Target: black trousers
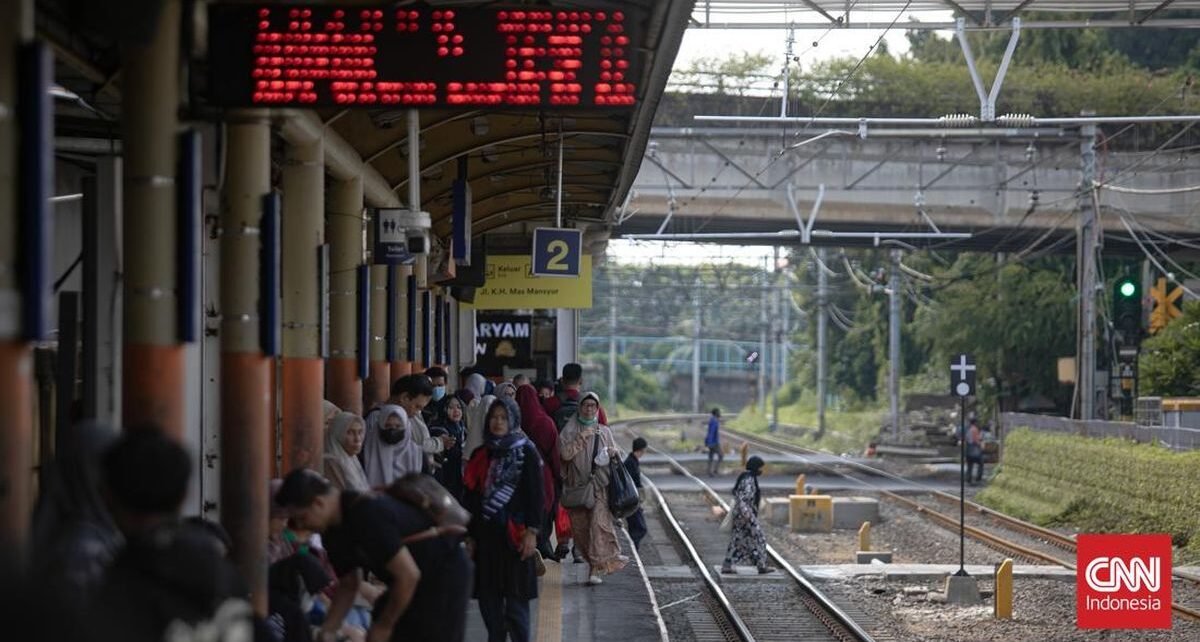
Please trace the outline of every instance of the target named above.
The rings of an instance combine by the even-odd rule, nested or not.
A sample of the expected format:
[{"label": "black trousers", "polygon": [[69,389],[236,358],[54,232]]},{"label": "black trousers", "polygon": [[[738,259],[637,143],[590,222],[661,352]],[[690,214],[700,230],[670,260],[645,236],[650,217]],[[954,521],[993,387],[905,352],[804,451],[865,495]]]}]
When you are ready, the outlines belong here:
[{"label": "black trousers", "polygon": [[640,542],[646,535],[648,531],[646,520],[642,509],[640,508],[627,518],[626,523],[629,534],[636,548],[640,548]]},{"label": "black trousers", "polygon": [[481,614],[488,632],[488,642],[528,642],[530,638],[530,601],[526,600],[481,592],[478,598],[478,602]]},{"label": "black trousers", "polygon": [[[983,457],[981,455],[977,457],[968,456],[966,459],[966,463],[967,481],[973,481],[977,482],[982,481],[984,467],[983,464]],[[974,475],[971,473],[978,468]]]}]

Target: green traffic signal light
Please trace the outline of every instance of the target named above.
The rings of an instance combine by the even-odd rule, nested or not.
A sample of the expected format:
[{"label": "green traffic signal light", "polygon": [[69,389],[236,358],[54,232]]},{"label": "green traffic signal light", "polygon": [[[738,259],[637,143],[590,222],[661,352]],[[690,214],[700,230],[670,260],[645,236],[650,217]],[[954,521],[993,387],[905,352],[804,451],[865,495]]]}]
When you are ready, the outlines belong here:
[{"label": "green traffic signal light", "polygon": [[1127,280],[1120,283],[1119,288],[1119,293],[1125,297],[1131,297],[1135,295],[1137,288],[1134,282],[1130,280]]}]

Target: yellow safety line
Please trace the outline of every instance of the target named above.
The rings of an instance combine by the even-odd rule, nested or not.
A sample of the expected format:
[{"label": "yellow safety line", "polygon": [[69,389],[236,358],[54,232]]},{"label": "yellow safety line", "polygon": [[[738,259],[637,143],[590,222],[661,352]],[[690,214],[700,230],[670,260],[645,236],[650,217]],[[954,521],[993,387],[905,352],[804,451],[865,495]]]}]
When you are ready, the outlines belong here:
[{"label": "yellow safety line", "polygon": [[546,573],[542,578],[541,590],[537,602],[537,613],[536,638],[537,642],[561,642],[562,638],[562,564],[556,563],[547,563]]}]

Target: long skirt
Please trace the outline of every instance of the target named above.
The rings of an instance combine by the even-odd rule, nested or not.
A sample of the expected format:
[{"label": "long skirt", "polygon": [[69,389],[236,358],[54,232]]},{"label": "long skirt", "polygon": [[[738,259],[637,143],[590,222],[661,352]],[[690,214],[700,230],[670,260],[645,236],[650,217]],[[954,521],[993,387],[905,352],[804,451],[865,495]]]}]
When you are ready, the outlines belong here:
[{"label": "long skirt", "polygon": [[589,565],[593,574],[600,575],[613,573],[625,567],[630,559],[622,554],[613,523],[613,517],[608,507],[606,493],[599,493],[594,508],[576,508],[568,509],[575,545]]},{"label": "long skirt", "polygon": [[757,517],[751,510],[744,510],[739,506],[735,510],[732,520],[732,535],[724,561],[724,566],[728,567],[748,562],[761,569],[768,567],[765,536]]}]

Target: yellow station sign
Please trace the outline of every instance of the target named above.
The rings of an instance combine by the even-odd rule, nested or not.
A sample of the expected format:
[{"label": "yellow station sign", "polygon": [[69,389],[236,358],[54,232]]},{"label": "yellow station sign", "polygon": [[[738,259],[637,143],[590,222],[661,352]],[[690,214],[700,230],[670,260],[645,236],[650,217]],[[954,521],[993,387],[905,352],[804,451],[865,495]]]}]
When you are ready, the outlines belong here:
[{"label": "yellow station sign", "polygon": [[483,310],[552,309],[560,308],[573,309],[588,309],[592,307],[592,257],[586,254],[581,257],[579,278],[536,277],[532,275],[532,260],[530,255],[488,255],[484,286],[477,290],[472,307]]}]

